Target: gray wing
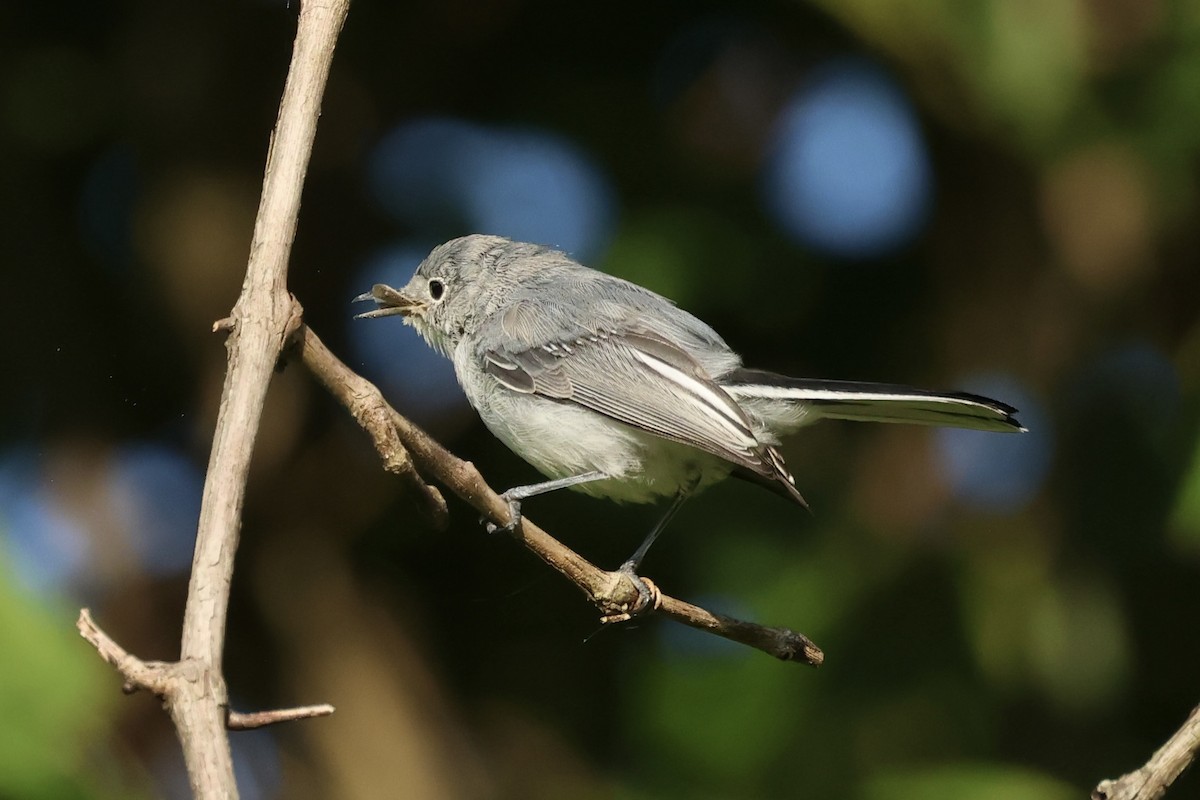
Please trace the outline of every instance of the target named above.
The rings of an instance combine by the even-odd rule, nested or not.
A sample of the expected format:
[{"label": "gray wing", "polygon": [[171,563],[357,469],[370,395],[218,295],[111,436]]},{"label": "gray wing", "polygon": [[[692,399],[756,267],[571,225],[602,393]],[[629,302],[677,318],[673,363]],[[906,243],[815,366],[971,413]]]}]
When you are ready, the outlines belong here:
[{"label": "gray wing", "polygon": [[544,269],[537,273],[518,291],[507,297],[502,309],[495,310],[479,326],[488,329],[487,340],[503,341],[513,349],[531,348],[561,341],[569,342],[595,334],[614,331],[639,331],[671,343],[691,356],[709,377],[717,379],[740,365],[740,359],[711,327],[691,314],[675,306],[670,300],[637,285],[575,264],[556,269]]},{"label": "gray wing", "polygon": [[803,500],[777,449],[757,438],[745,413],[730,395],[714,381],[688,352],[656,333],[644,329],[607,330],[585,333],[519,349],[501,348],[483,352],[484,371],[510,389],[578,405],[654,435],[699,449],[733,463],[741,475],[757,480],[803,504]]}]

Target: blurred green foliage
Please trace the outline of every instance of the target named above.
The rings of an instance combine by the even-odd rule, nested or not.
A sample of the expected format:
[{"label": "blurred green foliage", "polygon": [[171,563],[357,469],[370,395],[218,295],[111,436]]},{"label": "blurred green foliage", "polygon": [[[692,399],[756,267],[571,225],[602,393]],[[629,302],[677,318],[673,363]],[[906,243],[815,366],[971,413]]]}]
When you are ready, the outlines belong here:
[{"label": "blurred green foliage", "polygon": [[21,584],[6,553],[0,547],[0,640],[7,644],[0,648],[0,732],[0,796],[33,800],[66,800],[70,798],[112,798],[141,796],[121,780],[124,769],[112,762],[122,754],[117,743],[104,741],[105,722],[119,702],[114,677],[106,665],[95,658],[83,658],[89,649],[74,632],[71,622],[76,611],[57,598],[49,602]]},{"label": "blurred green foliage", "polygon": [[1200,549],[1200,438],[1196,444],[1196,450],[1188,467],[1184,474],[1173,516],[1173,528],[1175,541],[1186,551],[1194,552]]},{"label": "blurred green foliage", "polygon": [[1068,784],[1026,770],[982,765],[965,765],[881,776],[869,782],[863,795],[864,800],[900,800],[904,798],[923,798],[927,800],[1000,800],[1004,798],[1022,798],[1026,800],[1064,800],[1078,796],[1078,789]]}]

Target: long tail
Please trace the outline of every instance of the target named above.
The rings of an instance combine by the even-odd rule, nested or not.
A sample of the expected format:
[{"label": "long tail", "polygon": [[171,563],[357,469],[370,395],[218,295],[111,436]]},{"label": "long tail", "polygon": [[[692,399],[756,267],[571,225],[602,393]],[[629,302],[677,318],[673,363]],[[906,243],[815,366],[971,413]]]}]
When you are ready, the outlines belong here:
[{"label": "long tail", "polygon": [[1017,409],[992,399],[967,393],[926,391],[903,385],[791,378],[766,371],[739,369],[722,377],[719,382],[749,413],[758,417],[772,430],[781,434],[823,418],[876,422],[886,422],[955,427],[1001,432],[1022,432],[1026,430],[1015,417]]}]

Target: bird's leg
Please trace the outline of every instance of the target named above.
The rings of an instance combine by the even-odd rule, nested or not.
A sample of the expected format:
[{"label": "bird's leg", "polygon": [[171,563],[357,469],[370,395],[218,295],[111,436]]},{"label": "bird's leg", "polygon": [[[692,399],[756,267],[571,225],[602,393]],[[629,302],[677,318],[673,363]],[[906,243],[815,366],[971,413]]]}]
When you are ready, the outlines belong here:
[{"label": "bird's leg", "polygon": [[635,573],[650,548],[681,507],[686,499],[690,496],[691,491],[689,487],[680,491],[675,497],[667,511],[650,532],[630,558],[625,561],[620,568],[624,572]]},{"label": "bird's leg", "polygon": [[618,571],[627,575],[632,581],[637,589],[639,595],[638,612],[654,604],[654,595],[657,591],[649,581],[637,575],[637,570],[648,551],[662,532],[677,513],[694,488],[694,484],[679,491],[668,509],[630,558],[623,563]]},{"label": "bird's leg", "polygon": [[522,515],[521,506],[522,501],[530,497],[577,485],[607,478],[608,474],[598,471],[593,471],[578,475],[527,485],[514,487],[502,493],[501,497],[507,502],[510,514],[510,522],[502,527],[490,522],[485,523],[488,533],[493,533],[499,530],[510,532],[516,528],[520,523]]}]

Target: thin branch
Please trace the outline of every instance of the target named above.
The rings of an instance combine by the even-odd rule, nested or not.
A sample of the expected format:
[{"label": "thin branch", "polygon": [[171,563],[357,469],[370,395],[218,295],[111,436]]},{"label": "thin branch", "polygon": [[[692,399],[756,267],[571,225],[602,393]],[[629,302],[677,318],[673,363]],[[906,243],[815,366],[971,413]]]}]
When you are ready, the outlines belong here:
[{"label": "thin branch", "polygon": [[[513,537],[580,588],[602,613],[604,622],[621,621],[642,613],[657,613],[686,625],[759,649],[780,659],[818,666],[825,660],[822,651],[805,636],[789,629],[764,626],[719,615],[653,590],[654,600],[645,606],[633,580],[625,573],[602,570],[563,544],[524,516],[521,524],[512,533]],[[310,328],[301,325],[296,338],[303,362],[371,435],[382,455],[395,435],[419,471],[444,485],[492,522],[502,526],[509,521],[508,504],[490,487],[473,465],[456,457],[390,406],[373,384],[354,373],[330,351]],[[363,421],[387,418],[390,423],[382,433],[378,426]]]},{"label": "thin branch", "polygon": [[248,730],[284,722],[331,715],[335,710],[333,706],[328,704],[314,705],[267,711],[242,713],[242,712],[230,711],[227,716],[227,729],[232,730]]},{"label": "thin branch", "polygon": [[1092,792],[1092,800],[1157,800],[1192,763],[1200,747],[1200,706],[1196,706],[1184,723],[1151,757],[1144,766],[1115,780],[1109,779],[1102,781]]},{"label": "thin branch", "polygon": [[306,365],[328,391],[336,397],[370,436],[386,470],[401,477],[405,483],[418,497],[422,512],[440,531],[448,524],[448,513],[445,500],[439,491],[425,482],[414,465],[410,454],[402,443],[391,421],[390,409],[377,388],[370,382],[356,374],[332,354],[306,325],[298,330],[295,338],[304,348]]},{"label": "thin branch", "polygon": [[678,622],[760,650],[785,661],[793,661],[820,667],[824,660],[823,651],[805,635],[784,627],[765,626],[714,613],[674,598],[663,596],[660,613]]},{"label": "thin branch", "polygon": [[[227,690],[221,670],[230,588],[250,460],[261,418],[266,392],[281,350],[299,324],[300,310],[286,289],[287,266],[323,94],[337,38],[348,12],[349,0],[306,1],[301,6],[293,54],[267,159],[263,185],[243,288],[229,317],[214,328],[227,332],[227,369],[203,494],[185,612],[179,662],[165,665],[139,661],[101,632],[85,610],[80,617],[79,630],[125,678],[128,686],[147,688],[163,697],[181,742],[193,795],[198,798],[235,798],[237,793],[226,729]],[[291,712],[265,712],[283,719]]]},{"label": "thin branch", "polygon": [[115,668],[125,680],[123,689],[127,694],[144,689],[160,696],[166,695],[169,675],[164,662],[146,662],[127,652],[106,633],[96,625],[88,608],[82,608],[76,626],[81,636],[91,644],[103,659]]},{"label": "thin branch", "polygon": [[[122,690],[128,693],[146,690],[164,698],[173,691],[173,681],[178,680],[178,673],[187,674],[187,662],[146,662],[127,652],[96,624],[88,608],[80,610],[76,627],[83,638],[93,645],[102,658],[114,667],[125,679]],[[336,710],[329,704],[316,705],[255,712],[227,711],[225,725],[228,730],[247,730],[277,723],[330,715]]]}]

